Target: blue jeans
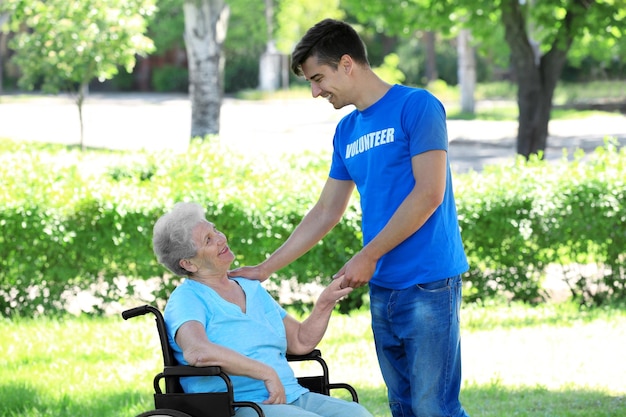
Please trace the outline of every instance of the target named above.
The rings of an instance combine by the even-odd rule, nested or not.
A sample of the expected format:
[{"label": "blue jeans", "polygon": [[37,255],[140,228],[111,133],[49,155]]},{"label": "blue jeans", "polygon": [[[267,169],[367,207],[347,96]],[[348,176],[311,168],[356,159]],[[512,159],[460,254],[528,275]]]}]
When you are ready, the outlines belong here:
[{"label": "blue jeans", "polygon": [[[372,414],[367,411],[364,407],[355,402],[347,401],[316,393],[309,392],[304,394],[291,404],[284,404],[274,405],[258,404],[262,409],[266,417],[372,417]],[[256,412],[249,408],[242,407],[237,410],[235,417],[257,417]]]},{"label": "blue jeans", "polygon": [[388,389],[388,400],[393,417],[468,417],[459,400],[461,376],[460,322],[459,318],[462,282],[460,275],[450,278],[413,286],[403,290],[393,290],[370,284],[370,304],[375,345],[382,374]]}]

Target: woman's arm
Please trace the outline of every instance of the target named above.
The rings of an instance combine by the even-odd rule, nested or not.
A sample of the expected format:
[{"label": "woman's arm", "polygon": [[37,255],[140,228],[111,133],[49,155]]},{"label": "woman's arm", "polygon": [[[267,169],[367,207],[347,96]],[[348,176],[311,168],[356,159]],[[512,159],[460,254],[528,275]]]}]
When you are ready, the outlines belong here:
[{"label": "woman's arm", "polygon": [[285,326],[287,338],[287,347],[288,353],[297,354],[306,354],[313,350],[321,340],[327,328],[331,314],[337,302],[352,291],[352,287],[340,288],[342,279],[335,279],[323,291],[315,304],[313,310],[307,319],[301,323],[291,316],[287,315],[283,320]]},{"label": "woman's arm", "polygon": [[176,341],[183,351],[184,359],[192,366],[200,367],[215,366],[220,366],[225,373],[235,375],[245,376],[263,381],[269,393],[269,398],[263,403],[272,404],[284,404],[286,400],[285,390],[277,374],[274,369],[259,361],[247,357],[229,348],[210,342],[207,337],[203,325],[196,321],[186,321],[179,329],[176,334]]}]

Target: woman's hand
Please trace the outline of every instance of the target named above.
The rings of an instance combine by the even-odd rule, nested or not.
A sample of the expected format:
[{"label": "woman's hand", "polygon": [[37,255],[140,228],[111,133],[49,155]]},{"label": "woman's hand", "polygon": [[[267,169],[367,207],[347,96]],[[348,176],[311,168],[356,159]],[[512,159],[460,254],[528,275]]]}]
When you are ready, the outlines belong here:
[{"label": "woman's hand", "polygon": [[333,306],[340,300],[344,297],[348,295],[353,289],[352,287],[342,287],[343,283],[343,276],[339,276],[330,283],[323,291],[318,299],[318,303],[328,303]]},{"label": "woman's hand", "polygon": [[284,387],[278,376],[274,370],[272,369],[267,378],[263,380],[266,388],[269,394],[268,400],[263,401],[263,404],[286,404],[286,396]]}]

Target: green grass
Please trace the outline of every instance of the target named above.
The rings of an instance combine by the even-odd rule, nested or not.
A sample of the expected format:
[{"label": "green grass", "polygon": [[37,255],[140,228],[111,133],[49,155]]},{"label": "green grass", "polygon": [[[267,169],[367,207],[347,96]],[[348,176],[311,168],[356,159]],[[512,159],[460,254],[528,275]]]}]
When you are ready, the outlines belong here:
[{"label": "green grass", "polygon": [[[514,416],[613,417],[623,416],[626,408],[626,363],[623,359],[623,349],[626,344],[626,310],[618,308],[610,308],[581,311],[572,304],[531,307],[518,305],[481,307],[465,304],[463,312],[464,385],[461,399],[471,416]],[[160,368],[160,354],[153,320],[147,317],[124,321],[120,317],[92,318],[84,317],[0,320],[0,359],[0,417],[131,417],[152,408],[152,377]],[[385,396],[385,389],[377,366],[367,312],[356,312],[350,316],[334,316],[327,335],[320,346],[331,368],[331,381],[352,383],[357,389],[362,402],[377,417],[389,417]]]}]

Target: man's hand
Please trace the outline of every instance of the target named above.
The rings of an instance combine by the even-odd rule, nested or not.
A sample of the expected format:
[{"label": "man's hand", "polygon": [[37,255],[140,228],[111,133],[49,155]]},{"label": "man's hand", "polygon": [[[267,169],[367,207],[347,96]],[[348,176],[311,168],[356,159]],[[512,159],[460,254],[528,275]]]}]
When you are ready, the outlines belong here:
[{"label": "man's hand", "polygon": [[284,387],[278,376],[273,369],[270,375],[269,373],[267,378],[263,380],[269,395],[268,399],[262,402],[264,404],[286,404],[286,396]]},{"label": "man's hand", "polygon": [[257,280],[262,282],[268,279],[270,274],[263,271],[260,265],[254,266],[246,266],[238,268],[228,271],[228,277],[241,277],[253,280]]},{"label": "man's hand", "polygon": [[377,260],[371,259],[361,250],[342,267],[333,277],[333,279],[342,279],[341,288],[351,287],[353,288],[357,288],[368,284],[371,279],[376,268]]}]

